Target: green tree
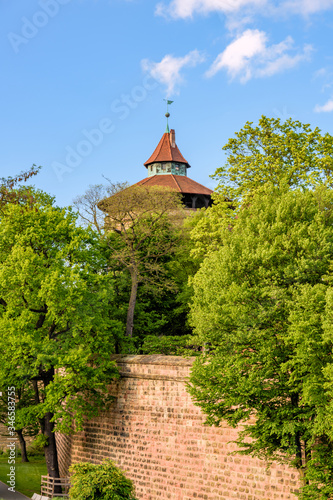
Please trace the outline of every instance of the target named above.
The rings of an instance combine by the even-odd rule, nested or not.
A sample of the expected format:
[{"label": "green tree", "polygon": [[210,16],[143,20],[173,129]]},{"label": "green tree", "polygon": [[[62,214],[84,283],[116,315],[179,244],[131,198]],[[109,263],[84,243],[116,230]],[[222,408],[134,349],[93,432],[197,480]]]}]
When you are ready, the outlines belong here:
[{"label": "green tree", "polygon": [[49,476],[59,477],[56,443],[54,431],[71,432],[81,429],[83,420],[97,414],[111,400],[105,393],[105,387],[118,373],[115,364],[110,361],[110,353],[114,352],[114,335],[119,335],[120,323],[110,319],[110,302],[113,292],[112,282],[106,271],[107,264],[99,247],[99,240],[92,231],[76,227],[76,215],[69,210],[35,204],[31,207],[8,203],[3,210],[0,222],[0,355],[2,360],[0,370],[0,387],[15,387],[16,392],[31,383],[34,389],[34,404],[28,406],[19,415],[23,427],[38,421],[44,438],[46,460]]},{"label": "green tree", "polygon": [[181,228],[184,215],[179,193],[165,188],[157,187],[133,186],[121,191],[100,203],[99,207],[106,213],[106,234],[105,241],[111,252],[110,256],[113,268],[117,264],[120,269],[126,269],[130,276],[131,282],[130,296],[127,309],[126,328],[126,336],[132,337],[133,333],[134,317],[139,284],[145,284],[146,289],[158,291],[174,285],[165,278],[165,260],[175,252],[180,238]]},{"label": "green tree", "polygon": [[[191,268],[190,257],[186,252],[187,238],[186,232],[179,231],[179,217],[181,213],[177,193],[170,193],[164,189],[151,189],[131,187],[127,189],[128,183],[112,183],[109,179],[109,185],[92,185],[85,193],[74,200],[74,205],[80,215],[80,219],[84,224],[95,228],[101,238],[108,242],[107,249],[111,263],[110,270],[114,281],[117,305],[117,318],[127,325],[131,348],[123,338],[117,345],[117,350],[139,349],[146,335],[176,335],[189,333],[190,329],[187,323],[188,304],[184,301],[188,275],[187,271]],[[110,229],[110,215],[112,210],[111,218],[119,221]],[[136,266],[130,265],[129,252],[135,260]],[[131,218],[133,214],[137,219],[134,225]],[[132,331],[128,323],[133,323]],[[123,212],[119,215],[119,206]],[[176,219],[176,228],[172,222]],[[139,248],[135,248],[140,239]],[[157,221],[162,213],[162,219]],[[151,245],[154,240],[155,248]]]},{"label": "green tree", "polygon": [[233,200],[241,198],[267,183],[277,187],[285,185],[291,188],[303,186],[312,187],[322,183],[326,183],[331,186],[333,181],[333,137],[327,133],[323,135],[319,128],[311,129],[310,125],[289,119],[282,123],[280,119],[268,118],[262,115],[257,126],[253,126],[253,122],[247,122],[243,128],[234,135],[222,149],[227,152],[227,160],[224,166],[217,169],[213,177],[219,181],[218,191],[223,195]]},{"label": "green tree", "polygon": [[[152,283],[149,276],[139,284],[134,316],[133,335],[132,340],[137,351],[142,352],[141,347],[147,336],[161,337],[170,336],[180,336],[191,334],[192,330],[188,323],[189,301],[193,292],[188,281],[189,276],[193,276],[197,269],[190,254],[190,248],[189,231],[183,227],[177,241],[177,248],[170,254],[161,259],[160,264],[164,268],[159,287]],[[131,289],[131,278],[126,268],[115,272],[113,269],[116,295],[117,317],[126,324],[127,307]]]},{"label": "green tree", "polygon": [[218,249],[222,242],[222,233],[225,223],[230,228],[239,209],[244,205],[251,202],[251,196],[268,185],[285,189],[294,189],[298,187],[305,189],[312,189],[316,186],[323,184],[332,187],[333,177],[333,136],[327,133],[323,135],[319,128],[311,129],[310,125],[305,124],[289,119],[282,123],[280,119],[269,118],[262,116],[256,126],[251,122],[247,122],[244,127],[231,138],[223,148],[227,156],[225,165],[217,169],[213,176],[219,183],[216,191],[213,195],[213,206],[205,211],[201,211],[195,215],[191,237],[194,244],[193,256],[199,264],[208,253]]},{"label": "green tree", "polygon": [[332,389],[333,375],[332,351],[333,347],[333,290],[332,286],[333,226],[333,192],[323,186],[314,191],[267,189],[253,195],[251,202],[238,211],[230,228],[230,212],[225,215],[226,219],[219,229],[222,244],[218,250],[210,252],[193,280],[194,294],[191,310],[191,321],[196,335],[193,342],[204,347],[204,352],[194,364],[189,389],[195,401],[207,415],[207,424],[218,425],[223,419],[233,426],[244,425],[244,429],[239,435],[240,452],[268,460],[284,461],[298,469],[303,482],[302,499],[331,498],[333,494],[333,393]]}]

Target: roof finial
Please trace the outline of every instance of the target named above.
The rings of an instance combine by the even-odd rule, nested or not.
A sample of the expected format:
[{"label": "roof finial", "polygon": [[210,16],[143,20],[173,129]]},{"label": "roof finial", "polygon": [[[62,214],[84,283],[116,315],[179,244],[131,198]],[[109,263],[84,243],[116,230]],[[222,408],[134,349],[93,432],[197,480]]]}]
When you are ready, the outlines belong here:
[{"label": "roof finial", "polygon": [[168,106],[172,104],[174,101],[169,100],[165,99],[162,100],[166,101],[167,107],[167,111],[165,115],[167,119],[167,122],[166,133],[169,133],[170,132],[168,122],[168,118],[170,117],[170,113],[168,111]]}]

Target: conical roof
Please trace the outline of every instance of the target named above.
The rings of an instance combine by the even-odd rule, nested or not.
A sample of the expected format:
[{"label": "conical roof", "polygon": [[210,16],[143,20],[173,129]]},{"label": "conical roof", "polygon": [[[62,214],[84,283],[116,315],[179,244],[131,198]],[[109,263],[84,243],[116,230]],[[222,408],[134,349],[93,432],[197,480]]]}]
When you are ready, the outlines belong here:
[{"label": "conical roof", "polygon": [[200,184],[193,180],[188,177],[184,176],[170,174],[168,175],[155,175],[144,179],[136,183],[134,186],[144,185],[148,187],[153,186],[162,186],[179,192],[185,194],[197,194],[206,195],[210,196],[213,192],[212,190]]},{"label": "conical roof", "polygon": [[147,168],[151,163],[166,162],[170,162],[183,163],[189,168],[190,166],[179,150],[175,142],[175,133],[174,129],[170,129],[172,131],[164,133],[155,150],[148,160],[144,164]]}]

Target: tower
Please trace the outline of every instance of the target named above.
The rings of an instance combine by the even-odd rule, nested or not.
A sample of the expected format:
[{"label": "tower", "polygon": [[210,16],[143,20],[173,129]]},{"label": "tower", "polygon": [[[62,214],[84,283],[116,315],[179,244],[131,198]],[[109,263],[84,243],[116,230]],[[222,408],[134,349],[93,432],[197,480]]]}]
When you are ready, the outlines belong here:
[{"label": "tower", "polygon": [[[162,186],[179,192],[182,196],[182,201],[185,207],[193,210],[201,208],[206,208],[211,205],[211,198],[212,190],[198,183],[187,176],[187,171],[191,167],[180,151],[176,143],[175,129],[169,130],[168,120],[166,129],[153,153],[144,164],[147,170],[147,177],[143,179],[127,189],[136,186],[144,186],[147,188],[154,186]],[[103,210],[103,202],[100,202],[98,206]],[[167,111],[166,115],[167,121],[170,115]],[[173,101],[166,101],[169,104]]]},{"label": "tower", "polygon": [[[166,130],[154,151],[144,165],[147,169],[147,177],[135,185],[156,186],[164,186],[177,191],[181,193],[183,202],[186,208],[191,209],[206,208],[211,205],[211,195],[213,191],[198,183],[187,176],[187,172],[190,167],[189,163],[183,156],[176,143],[175,129],[169,130],[168,119],[170,115],[167,109],[166,118],[167,116],[167,125]],[[167,105],[172,103],[172,101],[167,101]]]}]

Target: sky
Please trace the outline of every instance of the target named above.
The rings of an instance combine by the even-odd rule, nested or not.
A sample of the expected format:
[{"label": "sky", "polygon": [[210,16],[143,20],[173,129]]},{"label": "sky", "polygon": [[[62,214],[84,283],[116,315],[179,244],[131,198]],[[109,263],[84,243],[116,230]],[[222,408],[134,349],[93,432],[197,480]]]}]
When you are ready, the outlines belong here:
[{"label": "sky", "polygon": [[165,130],[166,99],[171,100],[169,126],[175,129],[177,146],[190,165],[189,177],[214,190],[216,183],[210,176],[226,161],[222,148],[248,121],[257,123],[261,115],[284,120],[291,118],[333,134],[333,0],[14,0],[0,0],[0,54],[1,64],[0,97],[1,134],[0,149],[0,177],[13,175],[36,164],[43,167],[33,181],[37,187],[55,196],[58,205],[67,206],[93,184],[128,181],[131,185],[146,177],[144,163],[151,155]]}]

